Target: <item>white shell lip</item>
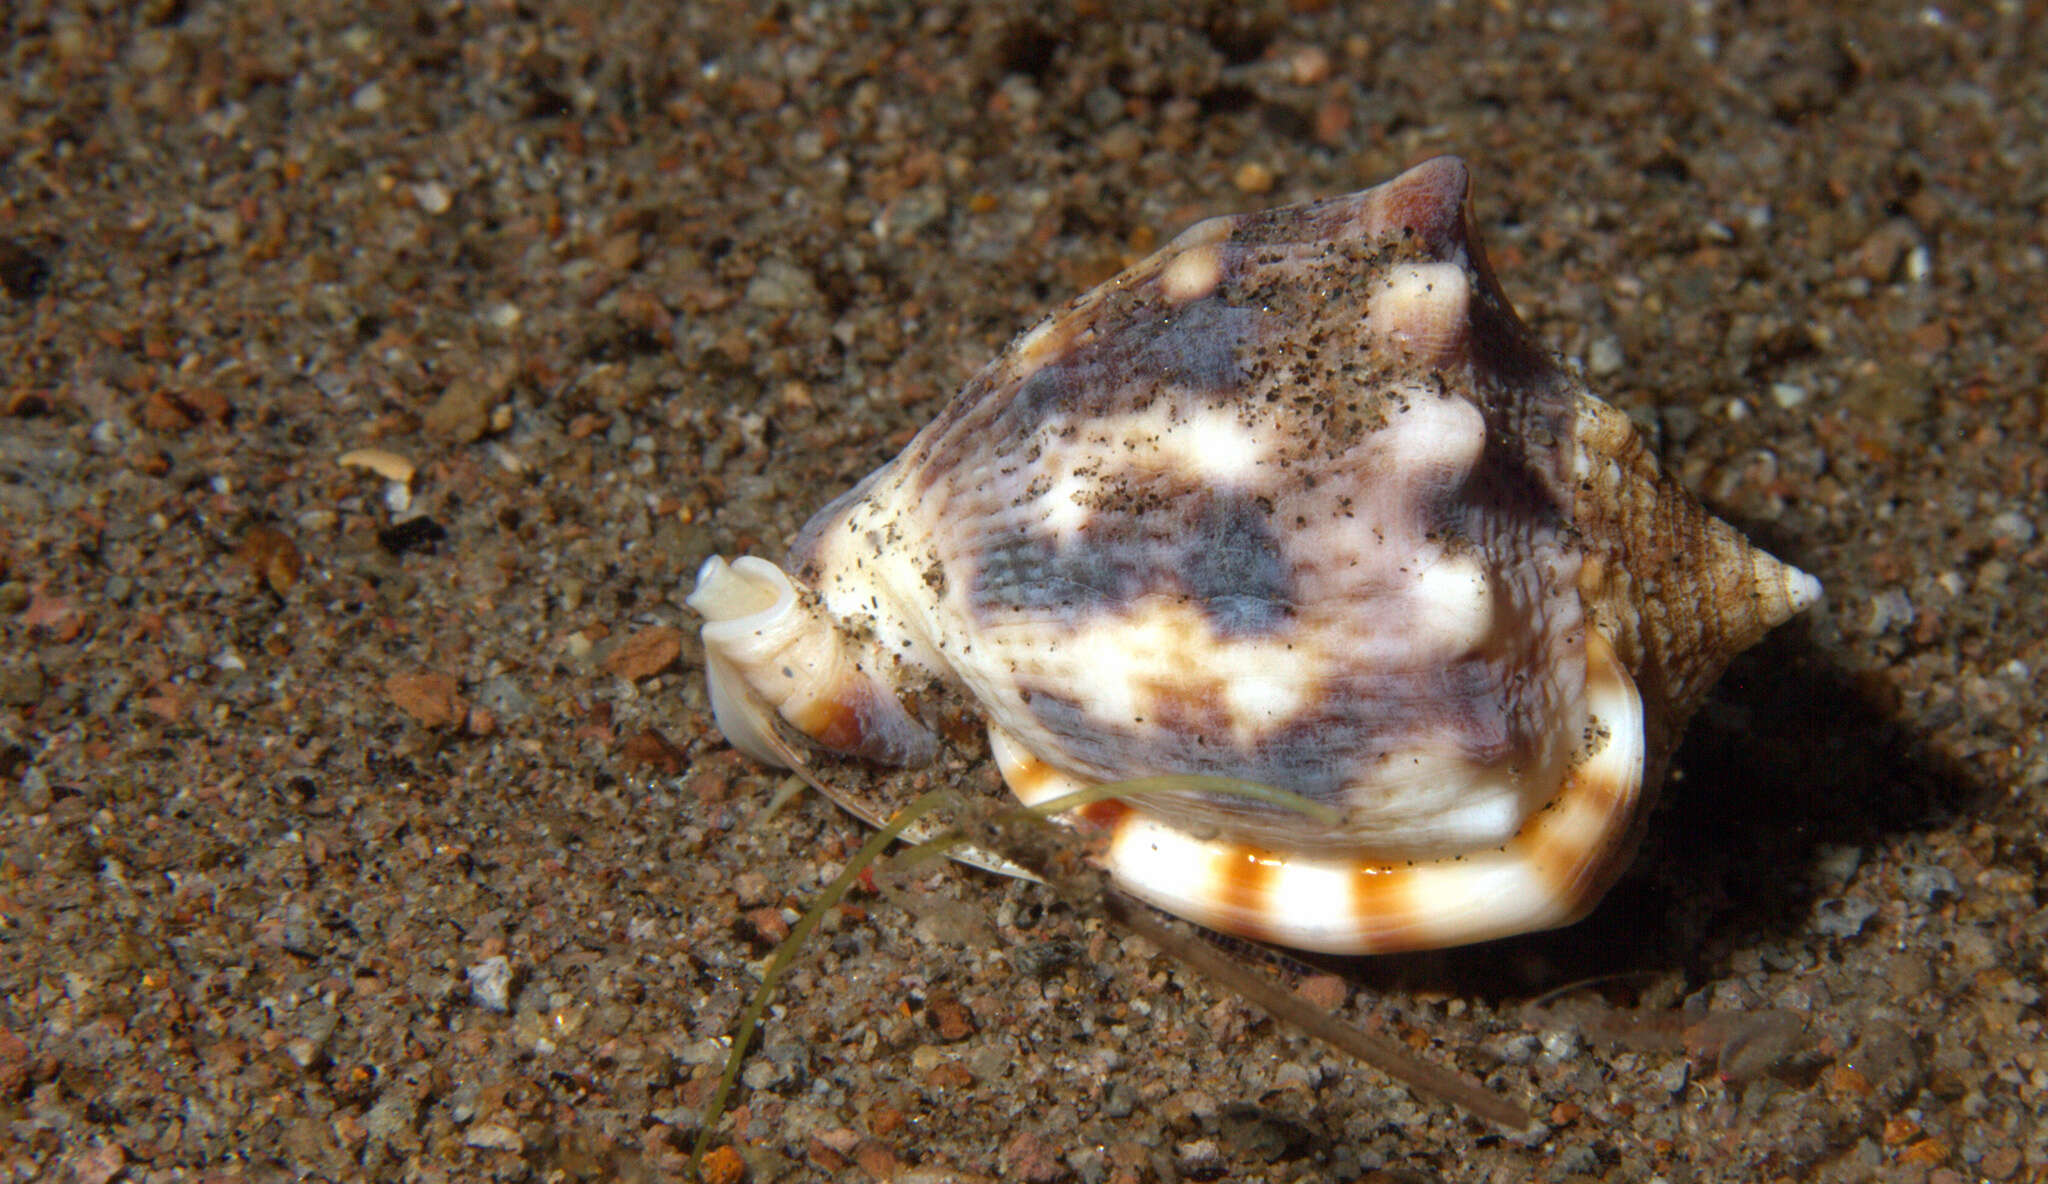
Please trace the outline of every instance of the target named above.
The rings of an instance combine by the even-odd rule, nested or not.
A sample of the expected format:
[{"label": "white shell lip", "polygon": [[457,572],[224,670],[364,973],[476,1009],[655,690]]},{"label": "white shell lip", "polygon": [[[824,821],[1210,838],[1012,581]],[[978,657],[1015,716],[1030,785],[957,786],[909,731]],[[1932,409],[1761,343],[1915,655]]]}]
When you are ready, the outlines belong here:
[{"label": "white shell lip", "polygon": [[765,762],[789,768],[805,763],[779,729],[783,723],[824,748],[889,764],[922,765],[936,753],[936,739],[906,712],[896,695],[896,678],[878,676],[867,662],[878,656],[845,631],[778,566],[757,557],[742,557],[729,564],[714,556],[701,567],[697,587],[685,601],[706,619],[701,631],[715,717],[735,746]]},{"label": "white shell lip", "polygon": [[786,575],[772,563],[749,555],[730,562],[713,555],[700,567],[695,589],[684,602],[706,619],[701,631],[706,649],[707,680],[716,724],[732,745],[754,759],[774,767],[789,767],[785,744],[775,732],[774,712],[762,702],[727,655],[730,649],[767,634],[796,611],[796,590]]},{"label": "white shell lip", "polygon": [[695,587],[684,603],[707,619],[703,628],[706,639],[725,642],[759,630],[769,621],[792,610],[796,599],[795,586],[777,566],[755,556],[743,556],[729,562],[719,556],[711,556],[700,567]]}]

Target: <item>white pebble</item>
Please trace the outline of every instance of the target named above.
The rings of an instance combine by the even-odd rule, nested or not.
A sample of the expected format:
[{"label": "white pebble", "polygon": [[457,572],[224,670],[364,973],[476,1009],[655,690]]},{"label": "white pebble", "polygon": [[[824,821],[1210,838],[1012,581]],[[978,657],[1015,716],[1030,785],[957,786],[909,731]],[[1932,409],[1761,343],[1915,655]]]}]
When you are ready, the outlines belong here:
[{"label": "white pebble", "polygon": [[447,186],[436,181],[415,184],[411,189],[416,203],[423,212],[432,215],[444,214],[452,205],[452,196]]},{"label": "white pebble", "polygon": [[1577,1032],[1569,1029],[1552,1029],[1541,1034],[1540,1038],[1542,1045],[1544,1059],[1553,1063],[1567,1060],[1578,1054],[1582,1047],[1582,1043]]},{"label": "white pebble", "polygon": [[505,1013],[509,1011],[509,994],[512,976],[509,959],[502,955],[488,958],[467,968],[466,976],[470,984],[472,997],[479,1005],[496,1012]]},{"label": "white pebble", "polygon": [[2034,525],[2024,514],[2014,508],[1997,514],[1990,522],[1990,530],[1996,536],[2023,546],[2032,542],[2037,533]]},{"label": "white pebble", "polygon": [[1621,346],[1614,337],[1600,337],[1592,343],[1588,352],[1587,364],[1589,373],[1595,377],[1605,377],[1620,372],[1626,363]]},{"label": "white pebble", "polygon": [[1866,631],[1871,636],[1881,635],[1894,627],[1908,627],[1915,618],[1915,609],[1910,599],[1902,589],[1891,589],[1881,593],[1872,600]]}]

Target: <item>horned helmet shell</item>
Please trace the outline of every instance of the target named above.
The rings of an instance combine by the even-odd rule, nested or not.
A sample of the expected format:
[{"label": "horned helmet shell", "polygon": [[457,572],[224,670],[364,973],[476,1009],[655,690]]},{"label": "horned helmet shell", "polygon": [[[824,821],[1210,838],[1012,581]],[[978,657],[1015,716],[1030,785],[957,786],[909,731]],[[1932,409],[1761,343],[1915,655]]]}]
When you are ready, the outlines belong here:
[{"label": "horned helmet shell", "polygon": [[946,690],[971,698],[1007,785],[1028,803],[1088,785],[1173,774],[1204,774],[1275,785],[1335,808],[1335,825],[1262,801],[1193,790],[1135,800],[1111,814],[1102,861],[1127,890],[1211,928],[1295,947],[1349,953],[1454,945],[1563,924],[1587,911],[1619,871],[1682,725],[1732,656],[1819,597],[1817,581],[1751,546],[1662,472],[1626,417],[1595,397],[1524,327],[1498,287],[1468,220],[1466,165],[1444,156],[1358,194],[1201,223],[1023,335],[964,388],[900,455],[812,517],[780,567],[755,557],[705,562],[695,588],[716,721],[733,744],[766,763],[789,763],[788,732],[837,753],[905,766],[930,761],[939,743],[917,706]]}]

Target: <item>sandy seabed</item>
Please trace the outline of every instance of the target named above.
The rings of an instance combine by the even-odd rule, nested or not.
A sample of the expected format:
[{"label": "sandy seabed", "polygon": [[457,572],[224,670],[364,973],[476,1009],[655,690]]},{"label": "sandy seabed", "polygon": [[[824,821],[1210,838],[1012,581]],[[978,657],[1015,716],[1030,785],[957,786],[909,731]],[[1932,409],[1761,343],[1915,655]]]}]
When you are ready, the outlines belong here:
[{"label": "sandy seabed", "polygon": [[[2048,1176],[2044,867],[2048,337],[2048,45],[2034,4],[1484,5],[905,5],[14,3],[0,18],[0,1181],[677,1180],[738,1014],[777,938],[864,837],[859,823],[810,795],[756,823],[780,777],[731,753],[710,724],[686,590],[706,554],[778,551],[806,514],[885,459],[1015,332],[1200,217],[1359,189],[1442,151],[1471,161],[1477,220],[1505,286],[1536,332],[1649,429],[1663,458],[1710,505],[1827,583],[1826,602],[1740,661],[1692,728],[1631,876],[1579,927],[1461,951],[1268,968],[1354,1022],[1473,1075],[1539,1115],[1534,1131],[1503,1135],[1308,1042],[1037,887],[948,866],[835,913],[790,980],[715,1141],[715,1180],[2013,1181]],[[934,774],[985,785],[969,751]]]}]

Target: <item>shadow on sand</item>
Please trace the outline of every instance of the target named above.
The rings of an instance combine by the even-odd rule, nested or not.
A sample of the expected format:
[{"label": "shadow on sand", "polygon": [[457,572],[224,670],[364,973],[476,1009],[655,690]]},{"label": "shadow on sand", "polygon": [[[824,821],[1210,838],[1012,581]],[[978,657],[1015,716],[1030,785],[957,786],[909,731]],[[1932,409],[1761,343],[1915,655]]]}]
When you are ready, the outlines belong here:
[{"label": "shadow on sand", "polygon": [[1795,622],[1737,659],[1686,732],[1632,867],[1590,916],[1566,929],[1451,950],[1357,959],[1316,959],[1315,963],[1372,989],[1436,989],[1500,1003],[1596,978],[1616,985],[1625,997],[1628,982],[1677,968],[1694,988],[1714,973],[1710,967],[1735,949],[1787,938],[1808,926],[1816,900],[1830,889],[1814,865],[1827,848],[1864,846],[1979,806],[1993,789],[1975,772],[1933,751],[1849,676],[1832,666]]}]

